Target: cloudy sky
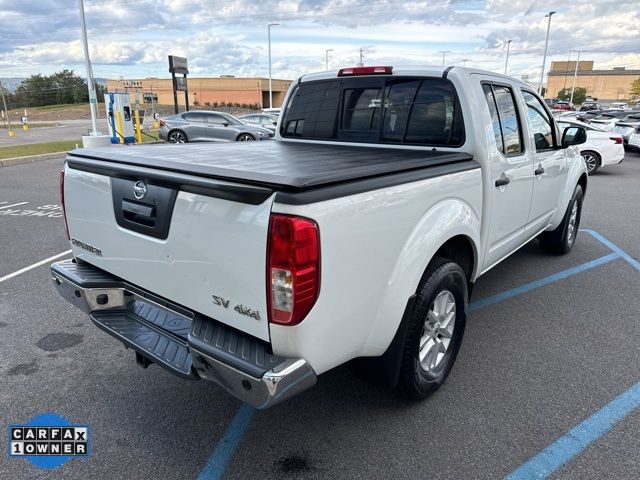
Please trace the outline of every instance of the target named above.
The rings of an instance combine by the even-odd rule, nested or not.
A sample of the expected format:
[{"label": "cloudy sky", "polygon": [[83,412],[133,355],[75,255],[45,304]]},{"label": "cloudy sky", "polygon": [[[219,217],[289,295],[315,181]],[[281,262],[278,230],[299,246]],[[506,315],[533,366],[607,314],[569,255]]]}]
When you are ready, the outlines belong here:
[{"label": "cloudy sky", "polygon": [[[557,10],[552,19],[549,53],[552,60],[566,60],[570,49],[584,50],[581,58],[596,60],[596,68],[619,66],[640,68],[640,0],[460,0],[411,2],[390,0],[85,0],[91,54],[95,76],[108,78],[167,77],[167,54],[187,56],[192,75],[203,76],[233,75],[240,76],[266,76],[268,71],[267,48],[267,22],[281,23],[272,29],[273,78],[294,78],[303,73],[324,70],[325,49],[330,49],[330,68],[356,65],[359,47],[366,47],[365,64],[402,65],[442,64],[441,50],[448,51],[446,63],[503,71],[505,56],[505,40],[512,39],[509,74],[537,80],[542,62],[546,25],[545,12]],[[0,0],[0,77],[19,77],[71,68],[84,75],[78,0]]]}]

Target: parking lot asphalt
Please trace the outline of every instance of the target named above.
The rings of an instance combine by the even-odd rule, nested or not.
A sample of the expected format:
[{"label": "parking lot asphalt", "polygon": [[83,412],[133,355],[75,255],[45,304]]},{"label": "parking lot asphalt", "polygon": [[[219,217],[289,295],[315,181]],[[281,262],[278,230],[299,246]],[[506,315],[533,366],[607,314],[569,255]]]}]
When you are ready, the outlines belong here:
[{"label": "parking lot asphalt", "polygon": [[[25,132],[20,123],[16,124],[12,121],[12,126],[15,133],[15,137],[9,137],[6,130],[0,129],[0,147],[18,145],[66,140],[80,140],[82,135],[87,135],[91,128],[91,122],[87,120],[80,121],[70,121],[50,122],[56,126],[31,128]],[[104,119],[99,120],[98,129],[105,133],[109,130]]]},{"label": "parking lot asphalt", "polygon": [[[144,370],[135,365],[133,353],[93,326],[86,316],[57,296],[44,264],[0,283],[0,416],[3,429],[44,412],[55,412],[76,423],[88,424],[92,429],[92,456],[85,460],[73,460],[53,471],[40,470],[25,461],[6,457],[6,442],[0,442],[0,478],[243,478],[470,478],[502,478],[517,469],[640,382],[640,272],[629,262],[640,257],[640,155],[628,152],[622,165],[606,167],[589,179],[581,226],[598,233],[581,232],[569,256],[548,256],[535,240],[477,281],[472,300],[473,309],[456,365],[444,386],[424,403],[408,403],[394,393],[363,383],[344,366],[320,376],[315,388],[270,410],[257,412],[246,408],[211,383],[182,381],[154,365]],[[12,210],[12,214],[0,214],[0,277],[67,250],[63,222],[56,212],[60,160],[3,168],[0,178],[0,210]],[[551,478],[632,479],[640,478],[640,410],[634,409],[551,474]],[[613,251],[596,237],[597,233],[629,254],[629,258],[604,258]]]}]

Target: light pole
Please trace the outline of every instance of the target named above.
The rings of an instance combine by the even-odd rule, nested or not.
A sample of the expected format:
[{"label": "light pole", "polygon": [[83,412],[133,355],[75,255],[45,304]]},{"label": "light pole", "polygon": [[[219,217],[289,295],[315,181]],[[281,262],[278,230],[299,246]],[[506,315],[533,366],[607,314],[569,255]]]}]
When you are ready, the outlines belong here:
[{"label": "light pole", "polygon": [[572,104],[574,95],[576,81],[579,62],[581,52],[580,50],[576,50],[573,52],[577,52],[577,58],[574,73],[573,83],[571,93],[570,100],[570,104]]},{"label": "light pole", "polygon": [[335,49],[328,49],[326,50],[325,51],[325,63],[326,71],[328,71],[329,57],[329,52],[333,51]]},{"label": "light pole", "polygon": [[360,60],[359,62],[359,66],[362,67],[364,66],[364,54],[367,53],[372,53],[376,51],[370,46],[368,47],[361,47],[359,50],[359,56]]},{"label": "light pole", "polygon": [[542,94],[541,93],[542,89],[542,85],[546,60],[547,53],[551,19],[552,15],[556,13],[555,11],[551,11],[544,17],[548,17],[548,23],[546,35],[545,45],[543,58],[543,62],[541,70],[540,79],[538,87],[538,93]]},{"label": "light pole", "polygon": [[272,99],[272,74],[271,51],[271,27],[281,25],[277,23],[268,23],[268,50],[269,72],[269,108],[273,108]]},{"label": "light pole", "polygon": [[446,55],[447,53],[451,53],[451,51],[440,51],[437,53],[442,53],[442,63],[443,67],[445,65],[445,61]]},{"label": "light pole", "polygon": [[467,58],[461,60],[462,64],[463,62],[463,67],[466,67],[466,62],[470,61],[468,60],[470,59],[465,59]]},{"label": "light pole", "polygon": [[507,51],[506,55],[505,64],[504,74],[507,75],[508,64],[510,48],[510,45],[512,41],[511,39],[509,40],[507,40]]},{"label": "light pole", "polygon": [[79,0],[79,4],[81,20],[84,52],[89,99],[92,125],[92,129],[91,136],[97,136],[98,134],[96,126],[96,108],[97,98],[93,78],[91,72],[91,65],[89,57],[89,53],[84,8],[83,0]]}]

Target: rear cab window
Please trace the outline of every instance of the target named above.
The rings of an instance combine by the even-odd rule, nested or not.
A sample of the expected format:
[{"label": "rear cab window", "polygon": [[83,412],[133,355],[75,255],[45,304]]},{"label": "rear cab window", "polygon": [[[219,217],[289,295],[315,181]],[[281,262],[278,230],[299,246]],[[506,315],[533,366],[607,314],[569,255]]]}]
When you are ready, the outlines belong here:
[{"label": "rear cab window", "polygon": [[399,144],[452,147],[461,147],[464,143],[465,137],[463,117],[457,94],[452,83],[444,78],[371,76],[301,83],[292,94],[284,113],[281,125],[281,135],[285,138],[297,138],[372,143]]},{"label": "rear cab window", "polygon": [[492,123],[497,149],[506,156],[510,156],[521,155],[524,151],[524,145],[522,139],[522,131],[520,115],[516,104],[512,88],[506,85],[483,82],[482,87],[492,120]]}]

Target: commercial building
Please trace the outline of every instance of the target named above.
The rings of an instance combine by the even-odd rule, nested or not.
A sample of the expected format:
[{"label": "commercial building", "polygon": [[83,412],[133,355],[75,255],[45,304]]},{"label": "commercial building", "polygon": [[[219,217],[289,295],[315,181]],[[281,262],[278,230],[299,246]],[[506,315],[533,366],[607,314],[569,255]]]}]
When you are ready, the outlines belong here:
[{"label": "commercial building", "polygon": [[[238,78],[230,76],[224,76],[217,78],[206,78],[188,77],[187,82],[190,107],[199,106],[213,106],[217,103],[248,105],[259,105],[259,107],[269,107],[269,80],[265,78]],[[137,97],[140,103],[151,104],[152,100],[158,105],[173,105],[174,99],[171,79],[150,78],[132,79],[107,80],[107,92],[129,92],[133,104]],[[272,95],[274,107],[280,107],[292,81],[288,80],[272,79]],[[183,91],[177,92],[179,106],[183,106],[185,101]]]},{"label": "commercial building", "polygon": [[[615,67],[611,70],[600,70],[594,69],[594,61],[579,61],[575,86],[586,88],[588,96],[602,101],[629,100],[632,83],[640,77],[640,69],[627,69],[623,67]],[[576,66],[576,61],[552,61],[549,73],[548,71],[546,98],[556,97],[559,91],[565,88],[571,89],[573,85],[574,74]]]}]

